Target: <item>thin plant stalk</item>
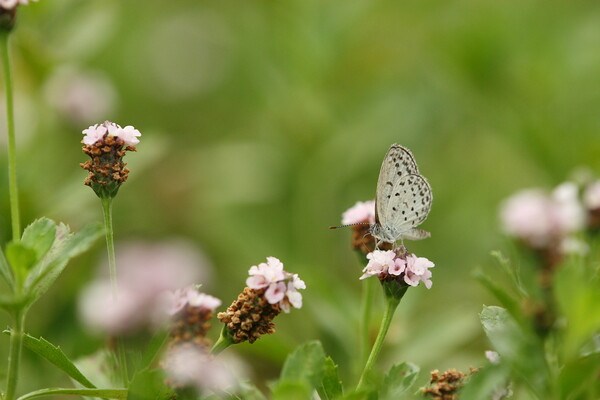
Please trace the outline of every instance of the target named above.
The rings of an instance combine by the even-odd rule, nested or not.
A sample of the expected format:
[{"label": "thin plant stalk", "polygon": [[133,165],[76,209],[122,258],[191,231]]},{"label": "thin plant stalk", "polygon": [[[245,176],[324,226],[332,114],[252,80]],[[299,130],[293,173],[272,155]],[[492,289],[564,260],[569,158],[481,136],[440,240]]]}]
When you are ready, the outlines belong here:
[{"label": "thin plant stalk", "polygon": [[14,119],[14,108],[12,82],[9,51],[9,32],[0,33],[0,50],[4,75],[4,81],[6,101],[7,134],[8,138],[8,159],[9,191],[13,242],[19,242],[21,233],[20,222],[19,200],[17,182],[16,161],[16,145]]},{"label": "thin plant stalk", "polygon": [[360,333],[360,348],[361,350],[360,365],[364,365],[367,359],[369,349],[371,345],[370,330],[370,325],[374,292],[374,285],[375,281],[366,278],[363,282],[363,288],[361,308]]},{"label": "thin plant stalk", "polygon": [[25,308],[17,311],[13,313],[15,325],[11,330],[10,339],[10,344],[8,360],[7,387],[3,400],[14,400],[16,397],[16,389],[18,381],[19,368],[21,357],[22,348],[24,333],[24,324],[26,312]]},{"label": "thin plant stalk", "polygon": [[106,239],[108,256],[109,270],[112,291],[113,299],[116,300],[117,292],[117,275],[115,254],[114,245],[114,239],[112,219],[112,198],[108,197],[102,197],[101,199],[103,211],[105,228]]},{"label": "thin plant stalk", "polygon": [[221,331],[221,333],[217,341],[213,346],[210,352],[211,354],[216,355],[217,355],[227,348],[233,344],[234,344],[229,334],[228,333],[227,327],[228,326],[224,325]]},{"label": "thin plant stalk", "polygon": [[372,369],[381,350],[385,338],[397,307],[400,302],[400,298],[388,297],[386,299],[386,306],[379,331],[361,375],[359,382],[357,386],[357,391],[361,389],[365,386],[367,376]]}]

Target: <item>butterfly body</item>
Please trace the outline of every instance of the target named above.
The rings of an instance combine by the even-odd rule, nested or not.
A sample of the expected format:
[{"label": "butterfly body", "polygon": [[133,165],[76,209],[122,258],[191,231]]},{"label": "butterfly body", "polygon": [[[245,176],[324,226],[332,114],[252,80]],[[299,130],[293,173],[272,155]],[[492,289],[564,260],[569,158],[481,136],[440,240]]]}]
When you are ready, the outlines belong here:
[{"label": "butterfly body", "polygon": [[432,197],[431,187],[427,181],[419,172],[418,167],[410,150],[394,143],[388,151],[382,163],[377,185],[375,209],[375,223],[370,228],[370,233],[378,240],[377,244],[386,242],[394,244],[396,241],[405,239],[414,240],[424,239],[430,236],[429,232],[417,228],[427,217],[431,209]]}]

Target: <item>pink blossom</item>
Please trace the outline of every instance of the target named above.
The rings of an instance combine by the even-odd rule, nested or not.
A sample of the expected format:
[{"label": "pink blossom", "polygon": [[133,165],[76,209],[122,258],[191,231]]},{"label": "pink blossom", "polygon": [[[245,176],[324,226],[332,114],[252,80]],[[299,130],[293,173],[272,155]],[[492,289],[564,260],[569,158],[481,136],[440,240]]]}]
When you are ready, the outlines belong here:
[{"label": "pink blossom", "polygon": [[[4,9],[9,10],[14,8],[18,5],[20,4],[25,5],[29,4],[29,0],[0,0],[0,7]],[[37,0],[31,0],[34,1],[39,1]]]},{"label": "pink blossom", "polygon": [[185,288],[167,292],[165,296],[166,298],[168,309],[167,313],[170,315],[174,315],[188,305],[194,307],[198,307],[213,311],[223,303],[217,298],[204,293],[199,292],[196,288],[190,286]]},{"label": "pink blossom", "polygon": [[423,282],[429,290],[433,284],[431,280],[432,274],[429,269],[434,267],[434,263],[423,257],[418,257],[413,254],[408,255],[392,250],[384,251],[380,250],[376,250],[366,255],[369,260],[367,265],[363,270],[363,274],[359,279],[364,279],[373,276],[377,276],[381,279],[386,279],[390,277],[398,277],[411,286],[417,286],[419,282]]},{"label": "pink blossom", "polygon": [[489,360],[491,364],[498,365],[500,362],[500,356],[496,351],[488,350],[486,351],[485,352],[485,357]]},{"label": "pink blossom", "polygon": [[577,186],[573,183],[567,182],[557,187],[550,196],[540,189],[530,189],[519,192],[507,199],[502,205],[500,215],[504,231],[509,235],[524,240],[534,247],[539,248],[549,245],[555,240],[582,229],[585,222],[584,210],[579,202]]},{"label": "pink blossom", "polygon": [[210,391],[221,391],[230,389],[236,385],[236,380],[232,372],[228,370],[224,364],[199,348],[192,346],[187,346],[182,345],[171,348],[166,354],[163,359],[163,365],[166,372],[174,386],[189,387],[195,387],[199,392]]},{"label": "pink blossom", "polygon": [[82,143],[90,145],[95,143],[99,140],[103,138],[106,133],[110,136],[122,139],[127,146],[133,146],[139,143],[138,137],[142,134],[132,126],[127,126],[123,128],[119,125],[109,121],[105,121],[104,123],[94,125],[82,131],[85,136]]},{"label": "pink blossom", "polygon": [[[178,310],[189,304],[214,308],[218,306],[219,300],[207,295],[202,295],[189,288],[170,294],[164,294],[201,281],[208,282],[210,267],[201,253],[191,243],[180,241],[172,241],[159,244],[152,244],[141,242],[132,242],[119,246],[116,252],[117,256],[118,286],[115,301],[107,278],[99,278],[82,291],[79,308],[83,321],[94,330],[102,331],[112,334],[122,334],[138,330],[146,326],[165,321]],[[102,266],[101,271],[109,270],[106,266]]]},{"label": "pink blossom", "polygon": [[585,190],[583,196],[583,202],[587,209],[592,210],[600,209],[600,180],[597,180],[588,186]]},{"label": "pink blossom", "polygon": [[343,213],[342,218],[342,223],[343,225],[367,222],[371,224],[375,224],[375,201],[373,200],[363,202],[358,202],[352,207]]},{"label": "pink blossom", "polygon": [[282,262],[278,259],[274,257],[267,257],[267,263],[261,263],[257,266],[252,266],[249,271],[250,278],[248,276],[246,283],[249,288],[257,290],[266,288],[264,295],[267,300],[270,304],[278,304],[285,313],[289,312],[290,305],[296,308],[301,308],[302,304],[302,296],[298,291],[306,288],[306,283],[295,274],[284,271]]}]

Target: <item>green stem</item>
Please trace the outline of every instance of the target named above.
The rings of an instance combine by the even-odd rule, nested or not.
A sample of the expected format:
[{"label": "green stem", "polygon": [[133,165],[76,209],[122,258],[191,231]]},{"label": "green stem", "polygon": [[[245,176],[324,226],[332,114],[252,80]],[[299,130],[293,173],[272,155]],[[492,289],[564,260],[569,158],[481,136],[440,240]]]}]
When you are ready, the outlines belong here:
[{"label": "green stem", "polygon": [[112,216],[112,198],[108,197],[101,198],[103,211],[107,246],[108,257],[110,278],[113,297],[116,301],[117,291],[117,275],[115,255]]},{"label": "green stem", "polygon": [[228,330],[226,325],[224,325],[219,338],[215,344],[213,346],[211,350],[211,354],[216,355],[217,355],[227,348],[233,344],[234,344]]},{"label": "green stem", "polygon": [[117,341],[118,360],[119,362],[122,382],[124,387],[129,387],[129,380],[127,362],[124,342],[122,338],[118,338]]},{"label": "green stem", "polygon": [[392,320],[395,310],[400,302],[400,298],[386,297],[386,306],[380,328],[376,339],[366,363],[361,376],[357,387],[357,391],[363,388],[366,381],[366,377],[372,369],[377,358],[380,352],[386,335]]},{"label": "green stem", "polygon": [[26,312],[25,310],[19,310],[14,313],[14,321],[15,325],[11,331],[10,340],[10,345],[8,361],[7,390],[3,400],[14,400],[16,396],[16,389],[18,380],[19,368],[24,332],[24,324]]},{"label": "green stem", "polygon": [[375,280],[365,279],[363,285],[363,289],[361,309],[360,342],[361,350],[360,365],[364,365],[367,359],[368,351],[371,345],[370,330],[371,313],[372,309],[374,286]]},{"label": "green stem", "polygon": [[13,242],[18,242],[21,236],[18,192],[16,168],[16,147],[14,117],[14,111],[13,94],[8,41],[9,37],[9,32],[0,33],[0,39],[1,55],[4,74],[5,91],[6,99],[6,111],[8,144],[8,163],[9,185],[9,192],[11,213]]}]

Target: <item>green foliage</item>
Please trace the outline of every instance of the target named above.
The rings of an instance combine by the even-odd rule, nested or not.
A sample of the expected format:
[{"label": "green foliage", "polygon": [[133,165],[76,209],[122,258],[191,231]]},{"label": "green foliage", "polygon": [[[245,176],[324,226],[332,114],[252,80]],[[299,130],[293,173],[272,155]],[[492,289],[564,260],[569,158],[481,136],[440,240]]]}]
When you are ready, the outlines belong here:
[{"label": "green foliage", "polygon": [[393,365],[385,376],[379,391],[379,400],[392,400],[400,398],[413,385],[417,378],[419,371],[419,367],[410,363],[405,362],[399,364]]},{"label": "green foliage", "polygon": [[338,373],[338,367],[330,356],[325,359],[324,372],[321,386],[317,388],[319,394],[322,400],[329,400],[334,399],[340,397],[343,393],[342,383],[340,380]]},{"label": "green foliage", "polygon": [[172,399],[174,395],[174,391],[164,384],[165,378],[163,373],[161,370],[153,369],[144,369],[137,372],[133,377],[129,387],[129,391],[127,396],[127,400],[165,400]]},{"label": "green foliage", "polygon": [[[55,346],[43,338],[35,338],[25,333],[23,345],[27,348],[44,358],[64,372],[73,379],[87,388],[96,388],[81,372],[69,358],[64,353],[58,346]],[[10,333],[9,329],[3,333]]]},{"label": "green foliage", "polygon": [[325,353],[320,342],[316,341],[312,341],[298,347],[287,357],[282,370],[280,378],[273,390],[275,398],[284,398],[288,395],[294,398],[306,398],[301,396],[306,393],[310,394],[314,388],[316,389],[322,385],[322,380],[325,373],[325,366],[326,362]]},{"label": "green foliage", "polygon": [[46,388],[32,392],[31,392],[20,397],[16,400],[26,400],[34,398],[56,395],[63,395],[93,397],[121,400],[127,399],[128,389],[91,389],[87,388],[83,389],[63,388]]}]

